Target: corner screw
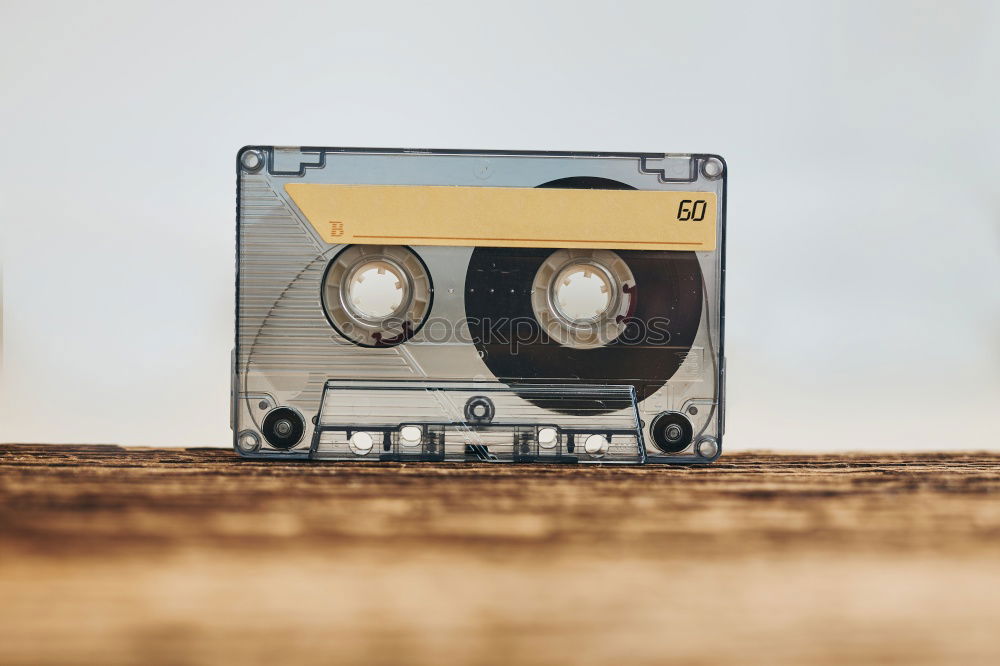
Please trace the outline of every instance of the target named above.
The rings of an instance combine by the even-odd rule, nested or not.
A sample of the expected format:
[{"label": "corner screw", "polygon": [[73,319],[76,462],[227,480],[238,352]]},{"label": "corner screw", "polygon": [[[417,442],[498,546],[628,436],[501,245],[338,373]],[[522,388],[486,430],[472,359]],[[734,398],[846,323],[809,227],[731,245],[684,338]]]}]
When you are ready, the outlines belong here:
[{"label": "corner screw", "polygon": [[696,446],[696,451],[702,458],[713,458],[719,453],[719,444],[713,437],[706,437],[700,440],[699,440]]},{"label": "corner screw", "polygon": [[260,152],[255,150],[246,150],[241,156],[241,164],[248,172],[254,172],[258,170],[263,163],[263,158]]},{"label": "corner screw", "polygon": [[239,437],[237,441],[239,448],[246,452],[253,452],[259,447],[259,439],[256,434],[250,431],[244,431]]},{"label": "corner screw", "polygon": [[721,161],[716,158],[708,158],[703,161],[701,169],[704,176],[711,180],[715,180],[721,177],[724,169]]}]

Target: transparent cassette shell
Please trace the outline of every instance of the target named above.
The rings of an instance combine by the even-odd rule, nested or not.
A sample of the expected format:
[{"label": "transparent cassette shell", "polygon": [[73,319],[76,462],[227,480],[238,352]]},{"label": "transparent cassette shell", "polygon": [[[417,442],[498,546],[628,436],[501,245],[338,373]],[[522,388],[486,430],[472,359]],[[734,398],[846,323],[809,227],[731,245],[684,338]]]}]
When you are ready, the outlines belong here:
[{"label": "transparent cassette shell", "polygon": [[[556,153],[252,147],[238,153],[236,337],[232,373],[232,420],[235,450],[246,457],[342,460],[431,460],[487,462],[705,463],[721,454],[724,419],[724,348],[725,163],[718,156],[640,153]],[[700,276],[700,315],[689,342],[657,352],[676,358],[665,381],[632,375],[582,380],[576,367],[538,376],[498,376],[466,323],[472,294],[466,279],[477,248],[413,244],[378,254],[390,274],[412,279],[399,292],[414,302],[392,303],[387,308],[419,314],[420,326],[406,329],[390,322],[382,329],[369,321],[351,331],[341,331],[355,309],[327,279],[333,275],[349,286],[358,268],[353,264],[336,274],[335,259],[351,246],[327,242],[289,196],[284,185],[294,183],[532,188],[565,178],[609,179],[635,189],[714,193],[719,199],[715,250],[690,253]],[[594,261],[602,285],[633,281],[642,300],[645,282],[598,251],[573,261]],[[592,338],[565,341],[585,355],[619,333],[613,324],[603,320]],[[488,397],[495,411],[491,424],[463,412],[469,398]],[[553,338],[572,330],[576,319],[538,316]],[[527,285],[527,310],[542,308],[549,293],[542,285]],[[416,444],[403,436],[403,428],[414,424],[421,432]],[[609,303],[617,317],[631,306],[626,298]],[[573,395],[573,409],[556,407],[563,396]],[[591,434],[607,439],[605,451],[596,438],[586,447]],[[323,301],[337,294],[339,311]],[[554,275],[566,272],[553,264],[548,269]],[[436,405],[440,413],[429,414],[425,405]],[[382,347],[376,336],[396,343]]]}]

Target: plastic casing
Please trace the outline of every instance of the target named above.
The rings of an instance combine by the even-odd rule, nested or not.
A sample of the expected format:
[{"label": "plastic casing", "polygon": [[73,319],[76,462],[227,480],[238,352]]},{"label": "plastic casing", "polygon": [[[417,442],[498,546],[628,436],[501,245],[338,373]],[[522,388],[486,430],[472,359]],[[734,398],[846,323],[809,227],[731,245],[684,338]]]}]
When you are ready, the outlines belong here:
[{"label": "plastic casing", "polygon": [[[728,170],[721,156],[702,154],[546,152],[246,146],[237,153],[237,226],[235,344],[232,360],[231,422],[236,452],[251,458],[402,459],[398,456],[361,455],[320,441],[321,408],[327,387],[342,382],[458,382],[481,381],[487,387],[494,379],[466,335],[442,341],[423,329],[402,345],[385,348],[360,347],[337,334],[324,314],[320,289],[328,263],[344,246],[325,243],[283,190],[287,182],[383,185],[455,185],[529,188],[564,177],[591,176],[616,180],[638,189],[713,192],[718,196],[717,246],[713,251],[696,253],[703,277],[704,304],[697,334],[679,369],[663,387],[637,405],[640,455],[617,459],[580,453],[575,462],[676,463],[709,463],[721,454],[724,425],[724,299],[726,188]],[[465,273],[473,248],[461,247],[413,246],[433,277],[432,317],[458,322],[465,316]],[[691,446],[676,453],[664,453],[653,444],[648,429],[654,416],[664,411],[682,413],[691,423],[694,434]],[[299,442],[287,449],[274,448],[260,433],[266,414],[277,408],[288,408],[301,415],[305,427]],[[393,396],[391,421],[406,422],[413,407]],[[479,460],[450,444],[443,460]],[[560,414],[536,414],[531,422],[560,423]],[[697,443],[707,438],[713,443],[710,456],[699,455]],[[709,159],[723,166],[721,173],[706,175],[704,166]],[[261,159],[248,169],[242,156],[251,150]],[[361,406],[355,415],[360,423],[371,410]],[[496,460],[516,461],[512,451]]]}]

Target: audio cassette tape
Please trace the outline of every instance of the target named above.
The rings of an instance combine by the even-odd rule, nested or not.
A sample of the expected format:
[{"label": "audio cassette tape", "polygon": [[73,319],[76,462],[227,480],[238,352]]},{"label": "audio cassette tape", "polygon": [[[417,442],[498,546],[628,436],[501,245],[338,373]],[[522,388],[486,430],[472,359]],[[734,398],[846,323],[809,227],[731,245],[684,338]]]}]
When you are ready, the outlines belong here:
[{"label": "audio cassette tape", "polygon": [[727,166],[720,156],[703,154],[373,149],[248,146],[237,155],[236,339],[232,362],[231,418],[236,452],[248,458],[353,461],[539,462],[544,463],[707,463],[720,456],[724,421],[724,256]]}]

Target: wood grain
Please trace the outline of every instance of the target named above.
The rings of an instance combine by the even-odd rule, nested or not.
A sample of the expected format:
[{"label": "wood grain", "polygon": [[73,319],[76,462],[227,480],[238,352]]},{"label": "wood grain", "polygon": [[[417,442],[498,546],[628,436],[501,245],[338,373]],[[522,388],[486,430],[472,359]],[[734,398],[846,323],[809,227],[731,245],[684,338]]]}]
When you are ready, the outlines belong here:
[{"label": "wood grain", "polygon": [[814,455],[731,454],[708,468],[640,468],[395,464],[262,463],[243,461],[224,449],[150,449],[91,446],[0,445],[0,664],[475,663],[801,663],[1000,664],[1000,454]]}]

